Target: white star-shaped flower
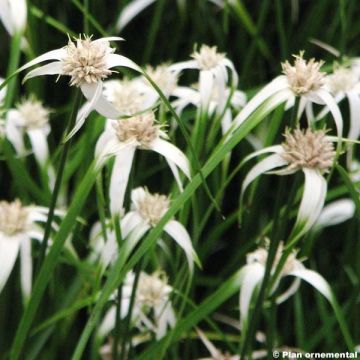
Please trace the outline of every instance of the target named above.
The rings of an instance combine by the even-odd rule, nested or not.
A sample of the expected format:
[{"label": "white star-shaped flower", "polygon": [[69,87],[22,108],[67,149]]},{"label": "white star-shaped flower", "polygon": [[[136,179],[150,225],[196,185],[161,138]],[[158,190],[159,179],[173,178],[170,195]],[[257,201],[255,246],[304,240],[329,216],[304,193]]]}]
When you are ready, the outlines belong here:
[{"label": "white star-shaped flower", "polygon": [[190,168],[188,160],[181,150],[166,140],[166,134],[155,121],[154,112],[150,111],[130,118],[116,121],[111,121],[107,123],[105,130],[98,140],[95,151],[98,164],[100,167],[111,156],[115,156],[115,161],[112,172],[110,186],[110,207],[113,214],[120,213],[123,207],[123,203],[126,189],[133,160],[136,149],[152,150],[165,157],[181,191],[182,185],[178,170],[179,167],[185,175],[190,179]]},{"label": "white star-shaped flower", "polygon": [[64,75],[70,77],[70,86],[74,86],[79,87],[86,98],[88,102],[79,113],[75,127],[70,133],[68,138],[74,135],[80,128],[91,111],[95,109],[100,114],[108,118],[115,119],[121,115],[105,98],[103,94],[103,80],[109,77],[113,72],[111,69],[118,66],[130,68],[141,73],[141,69],[132,61],[126,57],[115,53],[115,49],[110,47],[110,41],[119,41],[123,38],[115,37],[108,37],[95,40],[88,36],[84,36],[74,40],[70,40],[65,47],[48,52],[27,63],[18,70],[21,71],[45,61],[53,61],[31,71],[26,76],[24,80],[39,76],[48,75]]},{"label": "white star-shaped flower", "polygon": [[[316,221],[323,207],[327,190],[327,183],[323,175],[326,172],[332,167],[335,157],[335,152],[333,144],[334,138],[326,136],[324,130],[313,131],[309,128],[305,130],[297,128],[293,132],[287,131],[285,135],[285,142],[281,145],[271,146],[255,152],[244,159],[244,163],[256,156],[268,153],[274,153],[262,160],[249,171],[242,184],[241,195],[243,197],[245,191],[250,184],[261,174],[271,172],[271,174],[286,175],[292,174],[298,171],[303,171],[305,178],[304,190],[294,230],[297,237],[301,236],[311,228]],[[274,169],[282,167],[279,171]]]},{"label": "white star-shaped flower", "polygon": [[[13,202],[0,201],[0,293],[6,283],[9,276],[13,268],[19,252],[20,252],[20,266],[21,286],[25,302],[31,293],[32,277],[32,266],[31,243],[31,239],[42,241],[43,237],[43,229],[36,223],[41,222],[45,223],[47,219],[48,208],[36,206],[24,206],[18,199]],[[56,210],[55,215],[63,215],[63,213]]]}]

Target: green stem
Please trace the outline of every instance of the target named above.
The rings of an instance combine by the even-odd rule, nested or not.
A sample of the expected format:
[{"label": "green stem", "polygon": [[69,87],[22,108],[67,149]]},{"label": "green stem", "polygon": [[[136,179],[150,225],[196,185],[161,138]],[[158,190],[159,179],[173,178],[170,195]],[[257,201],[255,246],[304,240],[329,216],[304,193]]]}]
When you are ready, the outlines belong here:
[{"label": "green stem", "polygon": [[[118,347],[120,335],[120,323],[122,295],[122,285],[121,283],[118,287],[117,292],[116,310],[115,325],[115,330],[113,347],[112,352],[113,350],[113,359],[116,360],[118,359]],[[118,251],[121,251],[122,245],[123,244],[121,230],[120,222],[120,218],[119,214],[116,214],[113,218],[113,224],[115,232],[116,239],[118,247]],[[121,349],[121,354],[123,353],[123,349]]]},{"label": "green stem", "polygon": [[26,339],[28,339],[28,334],[40,304],[42,298],[55,268],[58,263],[65,242],[68,237],[85,202],[96,179],[96,168],[93,162],[85,175],[81,183],[77,188],[70,206],[65,217],[62,222],[59,230],[54,238],[53,244],[50,248],[49,252],[44,260],[44,262],[35,281],[31,297],[18,325],[11,349],[10,359],[15,360],[19,359],[23,350]]},{"label": "green stem", "polygon": [[[7,78],[11,77],[15,72],[19,65],[20,58],[21,54],[21,45],[22,33],[18,31],[13,37],[11,42],[11,46],[10,57],[7,72]],[[9,109],[11,107],[13,99],[15,94],[16,82],[16,78],[12,78],[8,83],[7,88],[5,100],[5,109]]]},{"label": "green stem", "polygon": [[170,103],[159,87],[157,85],[145,71],[143,71],[143,75],[150,83],[159,95],[161,99],[165,104],[168,109],[176,121],[179,126],[180,130],[186,141],[192,155],[193,160],[195,164],[195,169],[199,174],[201,178],[202,183],[209,198],[214,205],[217,211],[221,214],[221,210],[215,199],[212,194],[208,186],[200,164],[197,154],[194,148],[190,137],[183,122],[171,105]]},{"label": "green stem", "polygon": [[136,269],[135,273],[135,277],[132,290],[131,295],[129,306],[129,310],[126,319],[125,327],[125,331],[123,335],[123,339],[121,347],[121,353],[120,360],[125,360],[126,358],[126,349],[128,341],[130,327],[132,315],[133,310],[136,298],[136,293],[138,285],[141,272],[144,265],[144,256],[141,261],[139,263]]},{"label": "green stem", "polygon": [[[117,293],[116,309],[115,318],[115,325],[114,338],[112,352],[112,358],[113,360],[117,360],[118,358],[118,353],[119,347],[118,347],[120,335],[120,326],[121,306],[122,292],[122,288],[121,284],[118,288]],[[123,350],[121,350],[122,354]]]},{"label": "green stem", "polygon": [[[38,268],[40,268],[44,260],[47,247],[51,231],[54,214],[57,201],[60,190],[65,167],[67,157],[71,143],[71,139],[63,145],[60,161],[59,168],[57,174],[49,208],[48,218],[46,223],[45,230],[40,252],[38,264]],[[77,88],[75,93],[75,97],[71,114],[69,118],[67,128],[65,133],[68,133],[72,129],[75,124],[79,106],[80,106],[81,92],[79,88]]]}]

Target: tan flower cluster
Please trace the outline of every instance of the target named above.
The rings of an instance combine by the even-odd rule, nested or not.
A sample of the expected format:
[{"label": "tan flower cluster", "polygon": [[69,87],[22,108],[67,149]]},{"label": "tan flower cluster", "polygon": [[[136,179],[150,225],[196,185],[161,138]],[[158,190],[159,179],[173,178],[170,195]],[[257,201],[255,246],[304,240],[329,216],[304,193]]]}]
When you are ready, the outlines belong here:
[{"label": "tan flower cluster", "polygon": [[322,130],[313,131],[309,128],[304,131],[298,128],[291,132],[287,129],[285,135],[285,141],[282,145],[284,152],[280,155],[290,164],[287,168],[288,171],[295,171],[304,168],[310,168],[319,170],[322,173],[328,171],[332,165],[335,157],[335,152],[333,144],[326,136],[326,131]]},{"label": "tan flower cluster", "polygon": [[142,199],[138,200],[136,206],[137,206],[137,210],[144,219],[148,221],[152,225],[156,225],[167,211],[169,209],[170,201],[167,196],[156,193],[152,194],[145,188],[146,196]]},{"label": "tan flower cluster", "polygon": [[111,49],[107,41],[92,41],[90,37],[85,36],[83,40],[80,36],[75,42],[69,40],[68,44],[66,47],[67,56],[62,60],[63,66],[63,74],[71,76],[70,85],[80,86],[85,83],[89,84],[96,83],[112,74],[112,71],[108,69],[106,61],[106,55],[115,51]]},{"label": "tan flower cluster", "polygon": [[323,84],[326,73],[319,71],[324,62],[323,61],[317,62],[313,58],[308,61],[303,59],[304,52],[300,52],[300,55],[294,55],[295,61],[293,66],[287,61],[284,63],[282,63],[282,67],[283,73],[287,76],[290,87],[295,94],[296,95],[300,96],[309,92],[318,90]]},{"label": "tan flower cluster", "polygon": [[169,65],[165,63],[154,67],[148,65],[145,69],[146,72],[150,77],[158,86],[164,94],[169,95],[173,92],[177,85],[178,80],[178,76],[176,73],[169,71]]},{"label": "tan flower cluster", "polygon": [[219,53],[217,52],[217,48],[216,46],[210,47],[206,45],[202,45],[199,51],[195,51],[191,56],[193,58],[197,61],[198,65],[201,70],[210,70],[214,68],[219,65],[219,63],[225,59],[225,54],[223,53]]},{"label": "tan flower cluster", "polygon": [[113,125],[116,131],[116,134],[119,140],[122,142],[136,141],[142,148],[147,148],[149,144],[159,136],[160,125],[156,125],[154,113],[151,111],[127,119],[119,120]]},{"label": "tan flower cluster", "polygon": [[0,201],[0,231],[8,236],[12,236],[17,234],[26,230],[28,223],[28,211],[22,204],[19,200],[15,200],[14,202]]},{"label": "tan flower cluster", "polygon": [[42,102],[33,97],[28,98],[30,99],[24,99],[17,105],[17,109],[21,116],[24,121],[24,125],[27,129],[38,128],[42,127],[49,122],[49,117],[51,110],[42,106]]},{"label": "tan flower cluster", "polygon": [[136,300],[140,305],[144,305],[150,307],[155,307],[165,302],[168,298],[168,296],[173,289],[167,284],[167,278],[163,272],[157,271],[150,275],[143,272],[140,275],[139,282],[136,295]]},{"label": "tan flower cluster", "polygon": [[348,68],[340,66],[334,68],[334,72],[326,77],[325,81],[331,93],[336,94],[339,92],[346,92],[354,88],[358,81],[357,76]]},{"label": "tan flower cluster", "polygon": [[109,96],[109,99],[114,106],[121,114],[126,115],[130,115],[138,112],[141,110],[144,99],[144,95],[140,91],[137,85],[133,82],[127,79],[119,81],[109,81],[112,83],[111,96]]}]

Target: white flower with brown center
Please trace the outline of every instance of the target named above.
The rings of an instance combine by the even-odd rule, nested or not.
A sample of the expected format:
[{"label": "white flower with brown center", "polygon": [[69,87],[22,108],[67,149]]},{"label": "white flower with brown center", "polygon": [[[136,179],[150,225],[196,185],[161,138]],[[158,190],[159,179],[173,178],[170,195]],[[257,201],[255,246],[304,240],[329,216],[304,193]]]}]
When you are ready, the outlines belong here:
[{"label": "white flower with brown center", "polygon": [[167,137],[165,133],[156,122],[153,111],[149,111],[127,119],[113,121],[109,121],[106,126],[105,130],[98,140],[95,151],[98,166],[102,166],[104,162],[111,156],[115,156],[115,161],[112,172],[110,186],[110,207],[113,215],[121,212],[123,205],[124,197],[133,160],[136,149],[150,150],[156,152],[165,157],[181,191],[182,189],[182,184],[178,170],[178,167],[185,174],[187,178],[190,178],[190,166],[187,158],[179,149],[169,142],[165,140]]},{"label": "white flower with brown center", "polygon": [[281,155],[284,160],[288,162],[288,167],[283,171],[289,173],[306,168],[318,170],[321,173],[327,172],[333,164],[335,153],[334,146],[323,130],[313,131],[309,128],[302,130],[298,128],[291,132],[287,128],[285,135],[285,140],[282,146],[284,151]]},{"label": "white flower with brown center", "polygon": [[[296,293],[299,288],[301,280],[306,281],[330,301],[332,301],[332,293],[329,285],[321,275],[314,271],[307,269],[297,257],[296,251],[292,251],[287,257],[279,275],[271,289],[269,289],[269,295],[272,295],[277,289],[281,280],[287,276],[293,276],[295,279],[288,289],[276,297],[276,303],[280,304]],[[269,239],[264,247],[260,247],[247,255],[246,264],[241,268],[240,283],[240,314],[241,326],[244,327],[248,318],[251,300],[255,290],[261,283],[264,276],[268,255]],[[274,261],[271,274],[273,276],[281,259],[285,252],[284,242],[280,242]]]},{"label": "white flower with brown center", "polygon": [[134,209],[139,213],[142,218],[152,226],[154,226],[160,221],[164,214],[169,210],[170,200],[167,196],[156,193],[154,194],[149,193],[146,188],[145,190],[146,195],[138,198],[134,198]]},{"label": "white flower with brown center", "polygon": [[[335,157],[335,152],[333,144],[334,138],[325,135],[326,130],[318,130],[314,131],[310,129],[304,130],[298,128],[291,132],[287,130],[285,134],[285,142],[281,145],[276,145],[254,152],[244,159],[244,163],[256,156],[268,153],[274,153],[262,160],[249,171],[243,182],[241,192],[242,201],[246,189],[259,175],[270,172],[271,174],[286,175],[292,174],[298,171],[302,171],[305,176],[305,181],[303,194],[297,218],[295,225],[294,232],[299,237],[309,230],[316,221],[323,207],[327,190],[327,183],[323,175],[325,172],[329,171],[333,164]],[[279,170],[273,170],[281,167],[283,167]]]},{"label": "white flower with brown center", "polygon": [[177,73],[185,69],[195,69],[199,70],[199,90],[201,101],[201,106],[204,111],[208,111],[209,104],[211,99],[211,96],[214,91],[218,92],[220,98],[226,102],[225,93],[225,89],[228,84],[229,71],[231,75],[231,82],[230,86],[237,88],[238,76],[233,64],[223,53],[219,53],[216,47],[210,47],[206,45],[202,45],[199,51],[195,51],[191,56],[193,60],[177,63],[170,66],[171,70]]},{"label": "white flower with brown center", "polygon": [[[150,229],[156,226],[170,207],[170,198],[161,194],[151,194],[146,188],[140,187],[131,191],[131,210],[122,217],[120,224],[122,237],[130,242],[132,249]],[[100,224],[97,224],[92,232],[91,241],[92,247],[97,254],[103,270],[118,257],[118,245],[114,231],[110,231],[107,235],[107,240],[105,243],[101,230]],[[193,273],[193,266],[194,260],[200,267],[200,262],[192,245],[191,239],[185,227],[179,222],[171,218],[166,224],[163,229],[184,251],[188,262],[190,272]]]},{"label": "white flower with brown center", "polygon": [[38,100],[33,96],[28,97],[30,98],[25,98],[19,103],[17,105],[15,109],[10,109],[7,114],[6,133],[8,139],[14,147],[18,155],[22,155],[26,152],[24,142],[24,137],[25,133],[29,137],[30,143],[36,159],[40,166],[44,168],[49,158],[49,152],[48,148],[47,137],[50,131],[49,118],[51,110],[43,106],[42,102]]},{"label": "white flower with brown center", "polygon": [[[139,278],[135,296],[135,302],[132,314],[132,323],[143,333],[150,332],[155,334],[157,339],[163,338],[169,328],[174,327],[176,320],[175,314],[170,299],[173,289],[168,283],[166,275],[163,271],[157,271],[151,274],[141,272]],[[134,283],[135,276],[133,272],[127,274],[122,290],[122,296],[121,319],[128,315],[130,299]],[[97,334],[101,338],[106,337],[115,326],[116,322],[116,306],[114,305],[106,313]]]},{"label": "white flower with brown center", "polygon": [[74,86],[79,87],[88,101],[84,107],[79,112],[76,124],[74,128],[70,133],[68,139],[75,134],[83,124],[85,120],[92,110],[96,110],[100,114],[108,118],[116,119],[121,115],[105,98],[103,94],[103,80],[109,77],[113,71],[111,69],[115,67],[126,67],[141,72],[141,69],[131,60],[121,55],[115,53],[115,49],[110,47],[110,41],[118,41],[123,39],[116,37],[108,37],[95,40],[88,36],[80,37],[73,41],[69,39],[68,43],[65,47],[45,53],[24,65],[18,70],[21,71],[45,61],[55,60],[31,71],[26,75],[25,80],[38,76],[47,75],[63,75],[70,76],[70,86]]},{"label": "white flower with brown center", "polygon": [[322,61],[317,62],[313,58],[307,61],[303,58],[304,52],[300,52],[300,55],[294,55],[295,60],[293,66],[287,61],[282,64],[282,68],[283,72],[286,76],[290,87],[294,94],[298,96],[304,95],[309,93],[313,91],[317,91],[323,85],[326,74],[320,71],[320,67],[325,63]]},{"label": "white flower with brown center", "polygon": [[[32,266],[31,243],[31,238],[42,242],[43,236],[43,230],[36,222],[46,222],[48,209],[43,207],[31,206],[24,206],[18,199],[12,202],[0,201],[0,292],[2,291],[14,266],[19,252],[20,252],[20,266],[21,286],[25,302],[31,293],[32,276]],[[60,215],[57,210],[55,214]]]},{"label": "white flower with brown center", "polygon": [[19,32],[23,33],[25,29],[27,20],[27,7],[26,0],[0,0],[0,18],[4,26],[10,35],[12,36]]},{"label": "white flower with brown center", "polygon": [[274,108],[286,102],[286,109],[294,106],[296,97],[300,98],[297,116],[298,120],[306,108],[306,114],[309,124],[315,120],[312,108],[312,103],[324,105],[331,113],[335,123],[338,137],[341,138],[343,130],[343,121],[342,116],[335,99],[329,90],[325,85],[326,74],[321,71],[322,61],[317,62],[315,59],[305,60],[303,51],[298,55],[294,55],[295,60],[293,65],[287,61],[282,64],[283,74],[277,77],[257,93],[247,104],[234,119],[234,130],[240,126],[255,110],[265,102],[270,106]]}]

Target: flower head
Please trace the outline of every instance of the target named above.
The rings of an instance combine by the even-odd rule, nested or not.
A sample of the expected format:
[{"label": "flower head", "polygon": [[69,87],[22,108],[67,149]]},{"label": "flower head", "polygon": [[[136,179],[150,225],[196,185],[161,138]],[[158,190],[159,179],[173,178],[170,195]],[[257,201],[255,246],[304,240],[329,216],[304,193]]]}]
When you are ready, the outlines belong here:
[{"label": "flower head", "polygon": [[136,211],[140,214],[142,218],[148,222],[153,226],[157,224],[169,208],[170,200],[167,196],[156,193],[152,194],[149,192],[147,188],[144,188],[144,192],[139,197],[132,199],[134,200],[133,204]]},{"label": "flower head", "polygon": [[303,56],[305,52],[301,51],[299,55],[293,55],[295,59],[294,65],[292,65],[287,61],[284,63],[282,63],[282,68],[283,72],[287,77],[290,87],[295,94],[299,96],[314,91],[318,90],[323,84],[324,79],[326,75],[325,73],[320,71],[320,69],[324,62],[323,61],[317,62],[313,58],[308,61],[304,60]]},{"label": "flower head", "polygon": [[[268,256],[269,241],[267,241],[264,247],[260,247],[254,251],[246,255],[247,264],[255,264],[257,263],[261,265],[265,268]],[[281,272],[282,276],[286,275],[299,268],[302,268],[300,261],[296,258],[297,252],[293,251],[287,258]],[[273,270],[275,270],[283,254],[284,250],[284,246],[283,242],[280,242],[275,258],[273,265]]]},{"label": "flower head", "polygon": [[111,69],[118,66],[130,68],[141,73],[142,71],[139,66],[129,59],[124,56],[115,53],[115,49],[110,47],[110,41],[119,41],[124,39],[117,37],[108,37],[92,40],[92,37],[84,36],[84,38],[79,37],[73,41],[69,39],[68,44],[64,47],[50,51],[37,57],[21,67],[18,71],[22,71],[40,63],[47,61],[51,62],[32,70],[25,76],[24,81],[34,77],[48,75],[65,75],[70,76],[70,85],[79,87],[86,98],[88,100],[78,113],[75,126],[69,133],[66,140],[70,139],[83,125],[90,112],[95,110],[103,116],[112,119],[116,119],[121,115],[117,109],[109,102],[105,98],[103,92],[103,80],[112,74]]},{"label": "flower head", "polygon": [[0,201],[0,231],[7,236],[13,236],[20,233],[27,231],[29,224],[28,217],[29,219],[29,212],[27,208],[23,206],[19,199],[12,202]]},{"label": "flower head", "polygon": [[216,67],[221,64],[221,62],[225,59],[225,55],[226,54],[217,52],[217,47],[215,46],[211,47],[206,45],[202,45],[199,51],[194,51],[191,57],[197,61],[198,67],[202,70],[210,70]]},{"label": "flower head", "polygon": [[108,77],[112,72],[108,67],[106,60],[106,55],[114,53],[115,50],[111,48],[108,42],[92,41],[90,36],[84,36],[83,39],[80,37],[74,41],[69,40],[68,44],[65,48],[66,54],[62,61],[63,65],[63,74],[71,76],[70,85],[80,86],[85,83],[90,84],[95,83]]},{"label": "flower head", "polygon": [[121,80],[111,80],[104,83],[104,93],[107,98],[118,111],[123,115],[130,115],[140,111],[143,109],[144,99],[144,95],[139,89],[136,83],[127,79]]},{"label": "flower head", "polygon": [[[19,253],[21,265],[20,271],[21,286],[25,302],[27,301],[31,291],[32,273],[32,265],[31,242],[32,238],[39,241],[43,239],[43,231],[37,222],[46,222],[47,218],[48,209],[44,207],[30,206],[24,206],[18,199],[12,202],[4,201],[0,201],[0,269],[0,294],[3,289],[15,264]],[[55,209],[56,216],[64,214]]]},{"label": "flower head", "polygon": [[329,89],[331,93],[336,94],[340,92],[346,92],[352,90],[358,82],[358,80],[354,73],[354,71],[348,68],[341,66],[336,66],[332,74],[328,75],[325,79],[325,83]]},{"label": "flower head", "polygon": [[126,119],[117,121],[113,123],[114,128],[119,141],[124,142],[136,141],[142,148],[148,148],[150,143],[159,137],[160,126],[155,124],[155,114],[151,111]]},{"label": "flower head", "polygon": [[26,129],[37,128],[41,128],[49,122],[49,115],[51,112],[51,110],[43,106],[42,102],[38,100],[34,97],[30,97],[29,99],[24,99],[17,105],[17,109],[21,118],[23,121],[23,125]]},{"label": "flower head", "polygon": [[287,129],[285,135],[285,142],[281,145],[284,151],[281,155],[285,161],[289,163],[287,170],[297,170],[305,168],[317,169],[321,172],[327,172],[334,162],[335,152],[333,144],[326,136],[326,132],[322,130],[313,131],[309,128],[302,130],[298,128],[291,132]]},{"label": "flower head", "polygon": [[141,272],[138,286],[136,296],[136,300],[139,305],[148,307],[153,308],[157,306],[162,305],[168,300],[168,297],[172,290],[172,287],[168,285],[167,280],[166,273],[158,271],[150,275],[144,272]]},{"label": "flower head", "polygon": [[169,95],[176,89],[178,80],[178,74],[174,72],[170,71],[168,64],[165,63],[154,67],[148,65],[145,69],[145,71],[150,77],[158,86],[164,94]]},{"label": "flower head", "polygon": [[[135,341],[135,345],[145,340],[147,334],[151,333],[155,333],[157,340],[166,334],[168,327],[173,327],[176,322],[175,314],[171,303],[170,294],[174,289],[168,284],[166,274],[162,271],[157,271],[151,274],[141,272],[139,277],[135,295],[135,300],[132,313],[132,324],[140,330],[140,335],[134,337]],[[135,274],[130,271],[127,275],[123,284],[122,299],[122,305],[120,317],[124,318],[128,315],[129,311],[131,295],[134,289],[135,283]],[[115,327],[116,321],[116,307],[115,303],[107,312],[99,328],[99,334],[101,337],[106,335]],[[116,293],[111,296],[114,297]]]}]

